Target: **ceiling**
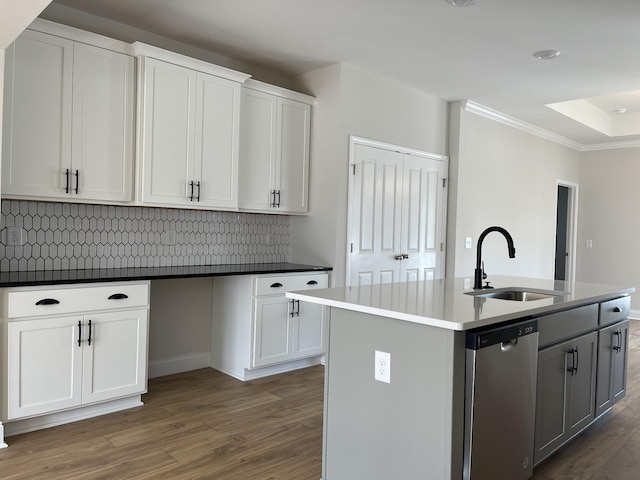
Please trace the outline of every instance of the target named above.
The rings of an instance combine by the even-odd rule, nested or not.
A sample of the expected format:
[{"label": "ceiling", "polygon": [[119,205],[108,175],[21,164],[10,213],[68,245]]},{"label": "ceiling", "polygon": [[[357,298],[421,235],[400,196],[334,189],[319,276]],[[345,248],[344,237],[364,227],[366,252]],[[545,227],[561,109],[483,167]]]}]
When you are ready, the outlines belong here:
[{"label": "ceiling", "polygon": [[[53,0],[57,3],[133,26],[290,76],[294,76],[338,62],[345,62],[395,79],[410,86],[447,100],[468,100],[567,139],[586,149],[605,144],[640,145],[640,0],[477,0],[477,4],[464,8],[454,7],[441,0]],[[604,133],[545,105],[585,99],[589,111],[603,121],[625,126]],[[554,60],[537,60],[532,53],[546,49],[557,49],[562,53]],[[617,108],[628,108],[624,115],[613,113]]]}]

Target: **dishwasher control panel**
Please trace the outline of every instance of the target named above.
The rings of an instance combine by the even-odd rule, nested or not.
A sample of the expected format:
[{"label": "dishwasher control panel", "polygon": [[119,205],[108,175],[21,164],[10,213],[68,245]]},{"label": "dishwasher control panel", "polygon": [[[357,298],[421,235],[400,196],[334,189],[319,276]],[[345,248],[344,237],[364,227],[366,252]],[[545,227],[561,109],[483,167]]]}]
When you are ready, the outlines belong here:
[{"label": "dishwasher control panel", "polygon": [[476,350],[498,344],[504,342],[512,341],[520,337],[532,334],[538,331],[538,320],[529,320],[531,321],[521,322],[501,327],[493,327],[489,330],[479,331],[476,332],[472,331],[467,332],[466,341],[466,348]]}]

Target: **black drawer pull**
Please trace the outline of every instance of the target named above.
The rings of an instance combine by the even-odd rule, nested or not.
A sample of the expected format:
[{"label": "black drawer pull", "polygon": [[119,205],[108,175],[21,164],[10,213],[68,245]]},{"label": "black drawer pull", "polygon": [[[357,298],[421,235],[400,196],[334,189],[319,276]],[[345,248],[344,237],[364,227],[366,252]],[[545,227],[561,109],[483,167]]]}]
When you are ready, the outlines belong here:
[{"label": "black drawer pull", "polygon": [[82,335],[82,325],[81,321],[78,321],[78,338],[77,343],[78,341],[78,346],[81,347],[81,345],[82,339],[81,341]]},{"label": "black drawer pull", "polygon": [[128,297],[128,295],[121,293],[116,293],[111,295],[107,298],[110,300],[116,300],[127,299]]},{"label": "black drawer pull", "polygon": [[35,303],[36,306],[47,305],[55,305],[60,303],[57,299],[49,298],[45,298],[40,300]]},{"label": "black drawer pull", "polygon": [[88,339],[88,343],[89,347],[91,345],[92,335],[92,322],[93,321],[89,320],[88,324],[89,330]]},{"label": "black drawer pull", "polygon": [[315,280],[311,280],[307,282],[307,285],[316,285],[319,283]]},{"label": "black drawer pull", "polygon": [[270,288],[279,288],[283,286],[281,283],[276,282],[276,283],[271,284]]},{"label": "black drawer pull", "polygon": [[619,306],[615,306],[613,310],[614,313],[621,313],[622,311],[620,307]]}]

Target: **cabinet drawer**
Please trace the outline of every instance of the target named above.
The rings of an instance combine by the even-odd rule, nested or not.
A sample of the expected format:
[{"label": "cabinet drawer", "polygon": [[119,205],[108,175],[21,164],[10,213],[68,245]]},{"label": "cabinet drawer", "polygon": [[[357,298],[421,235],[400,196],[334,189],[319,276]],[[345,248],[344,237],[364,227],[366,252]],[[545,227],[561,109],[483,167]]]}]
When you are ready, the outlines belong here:
[{"label": "cabinet drawer", "polygon": [[539,326],[539,348],[556,343],[562,340],[571,338],[596,329],[598,325],[598,304],[593,304],[543,316],[538,318]]},{"label": "cabinet drawer", "polygon": [[630,297],[627,296],[600,303],[599,320],[599,325],[604,326],[626,319],[630,312]]},{"label": "cabinet drawer", "polygon": [[77,285],[67,288],[57,288],[17,290],[10,290],[7,294],[7,300],[8,318],[26,317],[65,314],[79,312],[136,307],[146,307],[149,302],[149,283],[140,283],[123,285],[115,283],[114,284],[95,286]]},{"label": "cabinet drawer", "polygon": [[327,288],[328,284],[328,274],[325,273],[321,274],[291,275],[261,277],[255,278],[255,291],[254,295],[258,296],[279,294],[283,294],[288,291],[302,290],[323,288]]}]

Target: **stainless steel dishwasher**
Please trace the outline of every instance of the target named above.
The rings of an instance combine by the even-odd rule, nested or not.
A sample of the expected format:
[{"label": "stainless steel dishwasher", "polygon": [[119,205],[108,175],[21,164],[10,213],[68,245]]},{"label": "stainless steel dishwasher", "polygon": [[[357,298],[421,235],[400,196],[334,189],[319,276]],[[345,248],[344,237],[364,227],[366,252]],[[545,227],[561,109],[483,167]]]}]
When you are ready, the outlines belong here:
[{"label": "stainless steel dishwasher", "polygon": [[531,477],[533,461],[538,342],[538,329],[537,320],[529,320],[505,326],[468,332],[466,338],[465,428],[464,443],[464,480],[494,480],[498,479],[523,480]]}]

